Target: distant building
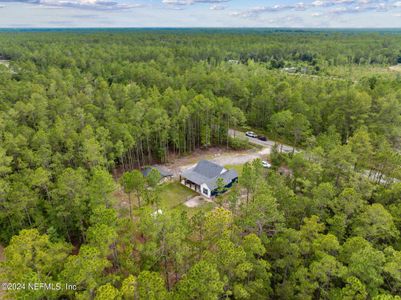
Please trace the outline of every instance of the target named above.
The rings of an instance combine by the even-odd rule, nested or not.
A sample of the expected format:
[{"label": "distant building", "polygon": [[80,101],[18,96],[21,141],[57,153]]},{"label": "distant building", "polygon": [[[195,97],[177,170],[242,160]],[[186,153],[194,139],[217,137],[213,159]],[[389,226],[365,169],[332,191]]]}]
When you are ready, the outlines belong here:
[{"label": "distant building", "polygon": [[230,188],[232,184],[238,181],[238,173],[234,170],[228,170],[221,166],[212,162],[206,160],[202,160],[193,168],[186,171],[181,174],[180,178],[180,182],[194,190],[204,196],[210,198],[217,195],[218,182],[219,178],[222,178],[226,188]]},{"label": "distant building", "polygon": [[145,178],[146,177],[147,177],[151,171],[152,169],[156,169],[159,173],[161,177],[160,182],[165,182],[171,180],[173,176],[173,173],[164,167],[162,166],[156,165],[152,165],[154,166],[150,166],[143,168],[141,172]]},{"label": "distant building", "polygon": [[287,68],[283,68],[283,71],[290,73],[295,73],[297,72],[297,68],[295,67],[285,67]]}]

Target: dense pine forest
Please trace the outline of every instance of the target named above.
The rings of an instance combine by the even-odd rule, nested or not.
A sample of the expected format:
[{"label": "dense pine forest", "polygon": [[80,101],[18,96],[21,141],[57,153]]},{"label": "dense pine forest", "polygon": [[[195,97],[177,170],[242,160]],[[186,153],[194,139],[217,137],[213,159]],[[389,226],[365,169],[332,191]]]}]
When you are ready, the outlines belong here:
[{"label": "dense pine forest", "polygon": [[[0,241],[4,254],[0,267],[0,298],[11,299],[300,299],[401,299],[401,109],[401,33],[388,31],[215,30],[90,30],[23,32],[0,32]],[[275,146],[268,158],[273,168],[265,170],[258,159],[240,166],[239,183],[207,205],[191,209],[169,204],[176,201],[174,193],[165,193],[165,184],[158,184],[160,175],[155,171],[145,178],[139,170],[147,165],[168,163],[197,151],[214,148],[240,152],[250,147],[245,140],[228,135],[231,128],[261,132],[270,139],[296,147],[299,151],[283,153]],[[46,283],[50,288],[28,288],[28,283]]]}]

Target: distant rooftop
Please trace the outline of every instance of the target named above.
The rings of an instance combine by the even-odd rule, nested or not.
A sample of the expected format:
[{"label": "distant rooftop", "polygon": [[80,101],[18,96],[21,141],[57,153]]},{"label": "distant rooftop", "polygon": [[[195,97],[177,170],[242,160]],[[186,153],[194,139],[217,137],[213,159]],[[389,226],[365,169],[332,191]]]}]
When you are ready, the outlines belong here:
[{"label": "distant rooftop", "polygon": [[163,177],[169,177],[173,176],[173,173],[166,168],[162,166],[158,165],[152,165],[154,166],[149,166],[145,168],[141,171],[144,177],[147,177],[151,171],[153,169],[154,169],[158,170],[162,178]]}]

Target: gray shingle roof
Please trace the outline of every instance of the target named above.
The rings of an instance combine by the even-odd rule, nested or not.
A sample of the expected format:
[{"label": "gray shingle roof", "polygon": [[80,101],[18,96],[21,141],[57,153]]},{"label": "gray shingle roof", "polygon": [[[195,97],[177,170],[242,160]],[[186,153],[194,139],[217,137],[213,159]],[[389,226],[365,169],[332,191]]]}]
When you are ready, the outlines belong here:
[{"label": "gray shingle roof", "polygon": [[147,167],[141,171],[144,177],[148,176],[148,175],[152,169],[157,169],[159,172],[162,178],[167,177],[173,176],[173,173],[171,172],[167,169],[161,166],[157,165],[155,165]]},{"label": "gray shingle roof", "polygon": [[217,182],[218,178],[222,178],[227,186],[229,184],[235,179],[239,176],[235,170],[226,170],[221,166],[214,163],[206,160],[198,161],[198,164],[193,168],[182,173],[182,177],[184,177],[189,180],[199,185],[206,184],[211,191],[215,190],[217,187]]},{"label": "gray shingle roof", "polygon": [[200,160],[193,170],[195,172],[207,178],[213,178],[221,174],[224,168],[221,166],[214,163],[210,161],[204,160]]}]

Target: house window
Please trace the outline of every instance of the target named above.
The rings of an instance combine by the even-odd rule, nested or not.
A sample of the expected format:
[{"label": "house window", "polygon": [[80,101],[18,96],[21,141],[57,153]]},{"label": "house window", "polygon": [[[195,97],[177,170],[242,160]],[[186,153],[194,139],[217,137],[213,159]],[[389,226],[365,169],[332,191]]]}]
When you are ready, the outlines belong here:
[{"label": "house window", "polygon": [[209,195],[209,190],[205,188],[204,187],[202,192],[204,193],[202,194]]}]

